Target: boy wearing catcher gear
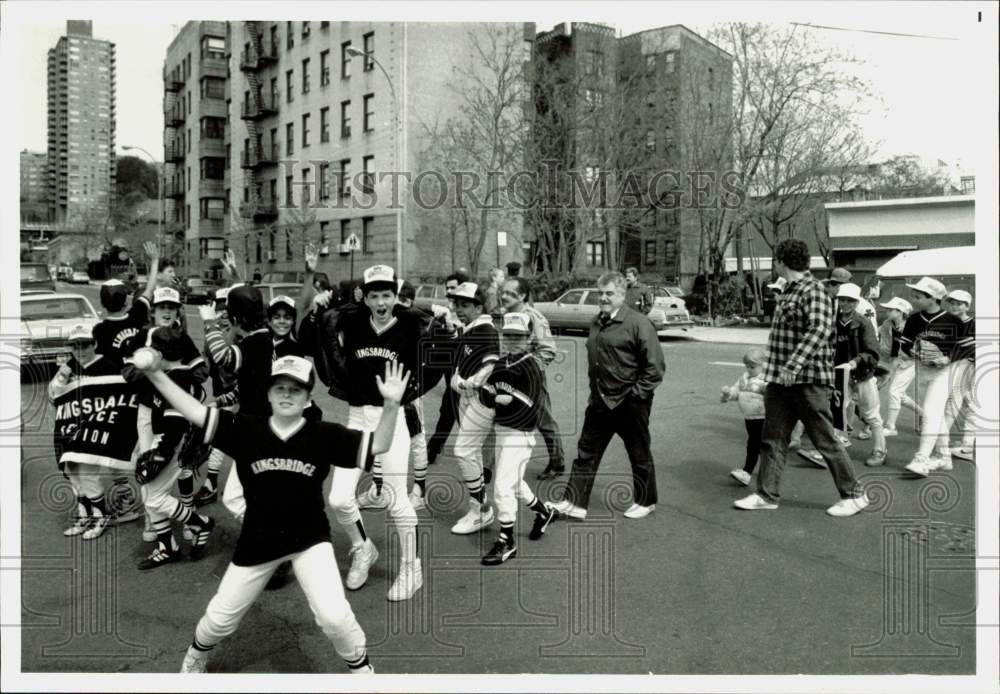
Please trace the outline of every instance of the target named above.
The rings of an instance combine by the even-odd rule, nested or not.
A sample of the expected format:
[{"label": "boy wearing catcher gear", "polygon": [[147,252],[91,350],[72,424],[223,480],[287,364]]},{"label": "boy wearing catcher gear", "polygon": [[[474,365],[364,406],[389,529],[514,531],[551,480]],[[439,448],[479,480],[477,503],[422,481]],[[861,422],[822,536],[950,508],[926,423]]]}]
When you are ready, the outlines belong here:
[{"label": "boy wearing catcher gear", "polygon": [[295,574],[318,624],[353,673],[371,673],[363,632],[342,590],[323,499],[323,481],[332,469],[344,471],[368,464],[371,455],[388,450],[408,378],[400,365],[387,363],[376,384],[383,398],[382,413],[373,434],[332,423],[307,421],[303,416],[314,380],[312,365],[305,359],[287,356],[272,363],[268,399],[272,414],[267,417],[230,413],[204,406],[178,387],[153,364],[146,373],[150,381],[188,421],[204,430],[204,443],[212,443],[233,457],[238,492],[231,495],[229,483],[225,499],[231,511],[243,520],[234,556],[196,629],[180,671],[187,673],[205,672],[212,649],[236,629],[279,564],[286,559],[294,564]]},{"label": "boy wearing catcher gear", "polygon": [[517,548],[513,528],[517,517],[517,500],[521,499],[537,515],[529,539],[538,540],[556,515],[555,510],[544,504],[533,492],[523,477],[535,443],[535,431],[538,425],[544,376],[537,361],[530,352],[531,319],[526,313],[504,313],[502,324],[502,346],[506,354],[499,359],[480,392],[481,404],[495,412],[496,441],[496,469],[493,483],[495,504],[500,525],[499,535],[492,548],[480,561],[485,565],[496,565],[516,556]]}]

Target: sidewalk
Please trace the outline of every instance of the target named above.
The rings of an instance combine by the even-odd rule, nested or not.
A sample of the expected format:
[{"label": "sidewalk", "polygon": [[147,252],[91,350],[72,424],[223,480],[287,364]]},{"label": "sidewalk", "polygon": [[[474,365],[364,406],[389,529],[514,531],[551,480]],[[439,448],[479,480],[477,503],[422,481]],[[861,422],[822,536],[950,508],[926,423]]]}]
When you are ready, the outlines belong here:
[{"label": "sidewalk", "polygon": [[685,331],[676,329],[662,330],[657,334],[661,337],[668,337],[688,339],[705,342],[741,344],[752,345],[766,345],[769,328],[742,328],[694,326]]}]

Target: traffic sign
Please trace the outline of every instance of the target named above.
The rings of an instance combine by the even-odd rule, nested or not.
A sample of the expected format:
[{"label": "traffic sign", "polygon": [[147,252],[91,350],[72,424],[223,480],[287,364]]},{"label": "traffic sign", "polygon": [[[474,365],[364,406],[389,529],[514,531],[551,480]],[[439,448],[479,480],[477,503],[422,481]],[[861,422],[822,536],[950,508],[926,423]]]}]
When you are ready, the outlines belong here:
[{"label": "traffic sign", "polygon": [[345,241],[345,245],[352,251],[356,251],[360,250],[361,246],[360,239],[356,234],[352,233]]}]

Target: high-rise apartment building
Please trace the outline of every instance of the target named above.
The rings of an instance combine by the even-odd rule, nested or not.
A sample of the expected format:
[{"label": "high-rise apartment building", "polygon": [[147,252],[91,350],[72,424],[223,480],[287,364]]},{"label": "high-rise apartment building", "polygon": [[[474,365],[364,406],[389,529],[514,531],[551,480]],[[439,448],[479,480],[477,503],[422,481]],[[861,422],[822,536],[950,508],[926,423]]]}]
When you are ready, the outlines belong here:
[{"label": "high-rise apartment building", "polygon": [[[410,278],[451,272],[452,255],[442,249],[451,233],[436,227],[431,214],[415,205],[411,190],[394,172],[408,171],[414,179],[431,141],[429,125],[460,116],[461,88],[458,66],[474,63],[474,41],[489,43],[489,33],[505,31],[530,45],[535,31],[520,24],[275,21],[254,21],[232,24],[233,76],[231,114],[233,158],[229,244],[248,272],[300,270],[305,242],[318,242],[322,255],[319,268],[335,280],[350,279],[351,259],[344,246],[354,236],[360,243],[353,259],[356,277],[369,264],[402,262],[396,271]],[[485,248],[496,248],[496,229],[491,229]],[[455,264],[469,264],[464,250]]]},{"label": "high-rise apartment building", "polygon": [[49,176],[48,157],[47,153],[22,150],[20,154],[20,217],[23,222],[42,222],[47,220],[51,210],[48,196],[49,192]]},{"label": "high-rise apartment building", "polygon": [[224,251],[228,204],[228,178],[230,157],[228,142],[229,115],[228,98],[229,62],[227,44],[228,23],[217,21],[192,21],[185,24],[168,48],[163,70],[164,158],[164,221],[170,238],[180,246],[173,246],[171,251],[180,262],[180,272],[190,275],[204,275],[216,269]]},{"label": "high-rise apartment building", "polygon": [[91,21],[67,21],[67,32],[48,53],[48,140],[50,217],[55,222],[77,223],[86,218],[95,218],[106,214],[113,201],[115,178],[115,48],[112,42],[93,38]]}]

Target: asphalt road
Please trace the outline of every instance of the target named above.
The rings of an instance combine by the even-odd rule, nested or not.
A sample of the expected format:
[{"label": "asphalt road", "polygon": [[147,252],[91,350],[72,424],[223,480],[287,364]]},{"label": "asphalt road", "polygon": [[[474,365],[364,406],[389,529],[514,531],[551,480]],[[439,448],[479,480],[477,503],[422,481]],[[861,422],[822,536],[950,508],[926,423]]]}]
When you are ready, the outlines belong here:
[{"label": "asphalt road", "polygon": [[[348,595],[367,636],[377,672],[472,673],[790,674],[973,673],[975,668],[974,468],[968,463],[928,480],[907,479],[902,472],[917,442],[908,425],[891,441],[887,467],[873,470],[862,465],[871,443],[856,441],[850,451],[875,503],[854,519],[832,519],[823,510],[838,499],[829,472],[789,458],[779,511],[744,512],[731,509],[731,501],[747,493],[727,472],[742,463],[745,432],[736,403],[718,403],[719,386],[735,381],[745,346],[664,339],[667,373],[652,406],[652,435],[660,500],[656,512],[644,520],[625,520],[620,513],[631,503],[631,478],[624,449],[617,439],[607,450],[585,523],[556,522],[540,543],[526,540],[531,514],[521,511],[519,557],[499,567],[481,567],[478,559],[494,540],[493,532],[458,538],[448,530],[465,509],[457,465],[448,452],[430,470],[431,513],[421,515],[420,546],[426,584],[413,600],[396,605],[384,599],[397,563],[383,512],[365,513],[366,524],[382,553],[365,588]],[[23,670],[49,672],[176,672],[201,614],[228,563],[238,528],[219,503],[206,508],[220,521],[206,557],[141,573],[134,564],[147,553],[137,522],[117,528],[92,543],[60,534],[74,500],[53,465],[50,416],[42,384],[22,385]],[[215,649],[211,672],[343,672],[343,666],[315,624],[298,586],[263,594],[235,635]],[[571,460],[586,401],[586,361],[581,337],[560,338],[565,357],[548,372],[555,412]],[[525,478],[545,496],[558,492],[559,485],[534,481],[546,461],[537,452]],[[344,421],[347,407],[319,392],[317,400],[328,418]],[[335,549],[346,572],[347,542],[331,515]],[[436,418],[440,389],[429,396],[425,411],[430,427]]]}]

